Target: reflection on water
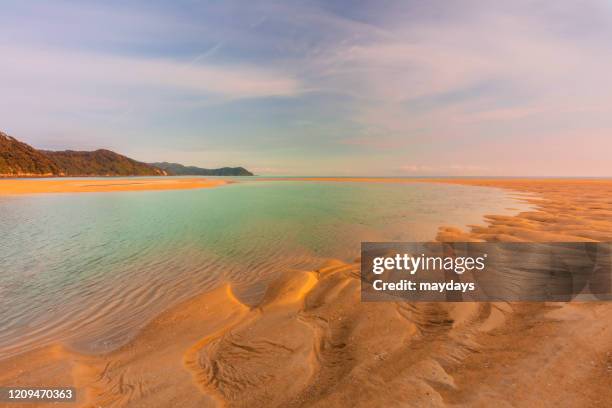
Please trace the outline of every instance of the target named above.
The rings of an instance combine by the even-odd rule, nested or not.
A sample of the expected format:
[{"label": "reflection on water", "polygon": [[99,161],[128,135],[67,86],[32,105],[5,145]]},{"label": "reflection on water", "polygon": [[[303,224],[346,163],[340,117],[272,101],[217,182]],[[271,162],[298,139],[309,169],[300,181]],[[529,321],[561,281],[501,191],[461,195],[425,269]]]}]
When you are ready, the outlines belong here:
[{"label": "reflection on water", "polygon": [[483,213],[508,213],[507,207],[517,208],[522,206],[499,190],[440,184],[344,183],[284,181],[258,182],[233,184],[212,189],[153,192],[105,193],[0,197],[0,357],[16,353],[44,343],[62,340],[85,351],[104,351],[125,343],[148,321],[169,306],[224,282],[231,282],[245,302],[256,302],[270,279],[283,270],[314,268],[330,257],[352,261],[358,256],[361,241],[419,241],[432,239],[439,225],[463,226],[482,222]]}]

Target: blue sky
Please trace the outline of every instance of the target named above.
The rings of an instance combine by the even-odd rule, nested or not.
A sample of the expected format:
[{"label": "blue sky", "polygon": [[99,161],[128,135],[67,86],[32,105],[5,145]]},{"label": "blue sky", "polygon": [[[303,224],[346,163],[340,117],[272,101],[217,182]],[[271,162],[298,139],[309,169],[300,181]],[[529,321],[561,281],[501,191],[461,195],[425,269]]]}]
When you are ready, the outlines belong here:
[{"label": "blue sky", "polygon": [[556,175],[612,176],[612,8],[610,1],[484,1],[381,1],[138,1],[3,1],[0,16],[0,90],[0,129],[41,149],[80,149],[109,148],[143,161],[173,161],[202,166],[242,165],[261,174],[330,175]]}]

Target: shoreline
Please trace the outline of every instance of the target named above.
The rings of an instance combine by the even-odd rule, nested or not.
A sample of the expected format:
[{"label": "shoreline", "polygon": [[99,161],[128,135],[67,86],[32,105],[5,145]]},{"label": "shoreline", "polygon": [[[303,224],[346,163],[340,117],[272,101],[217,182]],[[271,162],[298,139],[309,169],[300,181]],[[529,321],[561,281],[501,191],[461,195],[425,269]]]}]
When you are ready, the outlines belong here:
[{"label": "shoreline", "polygon": [[230,183],[230,181],[201,178],[110,178],[102,179],[56,179],[52,178],[34,179],[0,179],[0,196],[7,195],[49,194],[58,193],[84,193],[99,192],[152,191],[192,189],[216,187]]},{"label": "shoreline", "polygon": [[[95,356],[76,353],[61,345],[50,346],[0,361],[0,383],[14,385],[76,386],[79,406],[165,406],[171,403],[182,406],[314,406],[387,405],[401,401],[410,406],[440,406],[477,403],[484,405],[516,404],[539,405],[606,406],[612,387],[612,312],[612,305],[604,303],[570,304],[516,303],[360,303],[359,265],[331,260],[318,270],[289,273],[271,283],[260,306],[251,308],[238,301],[228,284],[168,309],[152,321],[131,342],[110,353]],[[447,182],[498,188],[534,195],[524,199],[536,208],[512,216],[486,215],[483,224],[471,226],[469,230],[440,226],[437,241],[612,241],[612,181],[593,183],[589,180],[443,180]]]}]

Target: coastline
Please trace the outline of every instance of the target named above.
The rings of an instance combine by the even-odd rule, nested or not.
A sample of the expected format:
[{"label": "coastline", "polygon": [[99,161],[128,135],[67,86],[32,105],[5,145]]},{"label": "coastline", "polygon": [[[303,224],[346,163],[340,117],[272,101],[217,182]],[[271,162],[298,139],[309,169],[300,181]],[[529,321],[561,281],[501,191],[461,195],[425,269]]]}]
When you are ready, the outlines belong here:
[{"label": "coastline", "polygon": [[47,178],[43,179],[0,179],[0,195],[19,195],[53,193],[80,193],[103,192],[134,191],[152,191],[208,188],[220,186],[228,183],[228,180],[217,180],[201,178],[133,178],[129,179],[123,178],[93,179],[62,179]]},{"label": "coastline", "polygon": [[534,211],[523,212],[515,216],[485,215],[486,226],[474,225],[468,232],[455,228],[441,226],[438,240],[451,241],[514,241],[541,242],[612,241],[612,179],[522,178],[385,178],[350,177],[342,178],[306,177],[304,178],[282,178],[265,180],[284,180],[334,182],[422,183],[432,183],[453,184],[497,188],[517,194],[518,199],[536,207]]},{"label": "coastline", "polygon": [[[289,273],[271,284],[260,306],[251,309],[237,300],[227,285],[173,307],[152,321],[132,342],[106,355],[91,356],[75,353],[60,344],[0,361],[1,384],[60,386],[72,384],[77,388],[78,406],[213,406],[221,403],[231,406],[304,406],[391,405],[401,399],[409,406],[442,406],[460,404],[550,406],[604,406],[612,388],[612,306],[607,304],[465,303],[360,303],[359,265],[332,260],[318,270]],[[486,215],[485,224],[472,226],[469,231],[441,226],[438,241],[612,241],[612,180],[565,180],[413,179],[408,182],[445,182],[501,188],[531,195],[525,199],[536,208],[513,216]],[[347,181],[372,181],[368,179],[352,179]],[[571,389],[583,392],[570,394]]]}]

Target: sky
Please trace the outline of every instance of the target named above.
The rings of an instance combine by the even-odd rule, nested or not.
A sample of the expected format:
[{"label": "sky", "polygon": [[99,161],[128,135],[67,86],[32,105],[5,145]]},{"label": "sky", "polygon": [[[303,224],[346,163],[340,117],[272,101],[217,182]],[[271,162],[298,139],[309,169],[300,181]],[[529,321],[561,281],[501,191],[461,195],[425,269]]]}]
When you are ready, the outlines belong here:
[{"label": "sky", "polygon": [[611,0],[551,1],[359,1],[153,1],[22,1],[2,0],[0,15],[0,129],[37,148],[85,150],[108,148],[142,161],[168,161],[205,167],[242,166],[263,175],[368,175],[391,176],[481,175],[490,176],[612,176],[612,4]]}]

